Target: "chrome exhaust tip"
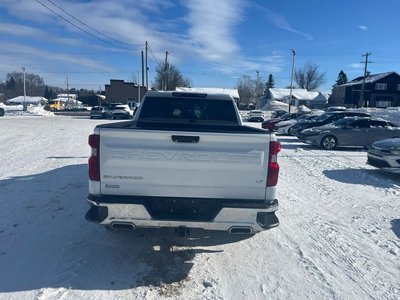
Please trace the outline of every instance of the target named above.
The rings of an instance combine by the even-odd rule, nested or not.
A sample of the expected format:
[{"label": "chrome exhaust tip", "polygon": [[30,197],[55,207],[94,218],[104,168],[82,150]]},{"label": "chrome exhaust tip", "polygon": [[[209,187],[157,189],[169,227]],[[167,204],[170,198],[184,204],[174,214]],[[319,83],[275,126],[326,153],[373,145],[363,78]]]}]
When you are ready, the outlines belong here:
[{"label": "chrome exhaust tip", "polygon": [[254,232],[252,228],[250,227],[234,226],[229,229],[229,233],[232,234],[253,234]]},{"label": "chrome exhaust tip", "polygon": [[115,229],[120,229],[131,230],[135,230],[136,226],[132,223],[126,222],[113,222],[111,225],[112,228]]}]

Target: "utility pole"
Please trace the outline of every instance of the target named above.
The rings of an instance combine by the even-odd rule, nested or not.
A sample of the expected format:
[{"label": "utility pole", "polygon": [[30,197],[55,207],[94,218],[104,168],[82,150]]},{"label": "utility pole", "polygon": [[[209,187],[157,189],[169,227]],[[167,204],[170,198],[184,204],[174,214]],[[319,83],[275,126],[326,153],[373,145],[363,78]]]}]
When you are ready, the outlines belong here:
[{"label": "utility pole", "polygon": [[101,99],[101,95],[102,89],[101,91],[101,87],[99,84],[99,91],[98,102],[98,106],[102,106]]},{"label": "utility pole", "polygon": [[69,79],[67,75],[66,86],[67,84],[67,106],[68,108],[70,104],[69,103]]},{"label": "utility pole", "polygon": [[144,69],[144,53],[145,52],[141,51],[141,55],[142,69],[142,87],[144,87],[144,78],[145,74]]},{"label": "utility pole", "polygon": [[165,91],[169,90],[168,89],[168,74],[169,76],[168,71],[169,67],[168,62],[168,53],[169,55],[168,51],[166,51],[165,62]]},{"label": "utility pole", "polygon": [[139,80],[140,76],[140,71],[138,71],[138,78],[137,76],[138,80],[137,79],[138,83],[137,81],[138,91],[138,103],[142,102],[141,101],[140,94],[140,87],[141,89],[140,82],[140,78]]},{"label": "utility pole", "polygon": [[148,43],[146,40],[145,45],[145,59],[146,75],[146,88],[148,91],[148,79],[149,75],[148,58]]},{"label": "utility pole", "polygon": [[24,94],[23,107],[23,111],[27,111],[26,100],[26,90],[25,75],[25,67],[20,68],[22,69],[23,73],[23,86]]},{"label": "utility pole", "polygon": [[371,52],[367,52],[367,53],[362,55],[362,57],[365,57],[365,62],[361,62],[365,64],[364,67],[364,74],[363,79],[360,96],[358,105],[356,106],[358,107],[362,107],[364,103],[364,96],[365,82],[367,74],[367,67],[368,63],[373,63],[370,61],[368,61],[368,56],[372,54]]},{"label": "utility pole", "polygon": [[293,81],[294,71],[295,58],[295,54],[296,54],[294,49],[291,49],[292,53],[292,62],[291,79],[290,89],[289,104],[289,113],[291,112],[292,98]]},{"label": "utility pole", "polygon": [[256,96],[258,100],[259,94],[259,70],[257,70],[256,73],[257,74],[256,79]]}]

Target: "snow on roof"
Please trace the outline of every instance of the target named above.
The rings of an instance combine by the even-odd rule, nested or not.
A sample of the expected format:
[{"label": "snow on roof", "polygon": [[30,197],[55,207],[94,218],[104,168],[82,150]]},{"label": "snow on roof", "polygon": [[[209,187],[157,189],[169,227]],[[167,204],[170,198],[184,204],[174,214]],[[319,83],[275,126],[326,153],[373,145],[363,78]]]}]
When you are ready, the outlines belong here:
[{"label": "snow on roof", "polygon": [[59,94],[58,93],[57,98],[64,98],[77,99],[77,95],[75,94]]},{"label": "snow on roof", "polygon": [[[326,97],[319,92],[313,91],[308,91],[305,89],[292,89],[292,99],[305,100],[322,100],[326,101]],[[278,100],[282,100],[287,99],[290,97],[290,89],[276,88],[269,88],[270,95],[270,99]]]},{"label": "snow on roof", "polygon": [[54,101],[60,101],[64,103],[71,103],[78,104],[82,104],[82,102],[72,98],[62,97],[58,97],[60,98],[51,99]]},{"label": "snow on roof", "polygon": [[[47,101],[47,99],[43,97],[35,96],[25,96],[25,102],[28,103],[38,103],[41,101]],[[24,96],[20,96],[6,100],[6,103],[9,104],[20,104],[24,102]]]},{"label": "snow on roof", "polygon": [[203,93],[222,94],[227,94],[235,98],[239,99],[239,94],[237,89],[219,88],[211,88],[193,87],[176,87],[176,91],[186,91]]},{"label": "snow on roof", "polygon": [[261,109],[261,110],[266,111],[266,110],[270,111],[283,110],[287,110],[289,106],[288,104],[278,101],[272,100],[270,101],[268,101]]},{"label": "snow on roof", "polygon": [[[366,77],[365,82],[366,83],[372,83],[384,78],[392,74],[396,74],[400,76],[400,75],[395,72],[385,72],[387,73],[382,73],[370,75]],[[348,86],[362,84],[363,80],[363,76],[360,76],[345,84],[339,85],[342,86]]]}]

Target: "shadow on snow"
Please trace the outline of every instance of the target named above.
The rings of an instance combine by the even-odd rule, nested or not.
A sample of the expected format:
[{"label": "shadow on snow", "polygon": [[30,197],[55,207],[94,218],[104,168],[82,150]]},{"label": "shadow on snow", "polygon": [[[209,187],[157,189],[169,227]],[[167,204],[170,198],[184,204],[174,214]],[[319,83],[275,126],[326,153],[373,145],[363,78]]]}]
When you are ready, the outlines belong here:
[{"label": "shadow on snow", "polygon": [[396,236],[400,239],[400,219],[395,219],[391,221],[391,227]]},{"label": "shadow on snow", "polygon": [[[169,229],[151,230],[139,229],[135,231],[108,231],[99,225],[90,223],[84,220],[84,215],[89,207],[86,203],[87,189],[87,165],[83,164],[66,166],[40,174],[1,180],[2,199],[0,206],[0,292],[26,291],[44,288],[67,288],[86,290],[120,290],[134,287],[178,283],[186,279],[194,264],[195,254],[223,252],[221,245],[241,241],[252,236],[233,236],[225,233],[196,231],[188,238],[178,237]],[[211,246],[218,246],[213,248],[204,249]]]},{"label": "shadow on snow", "polygon": [[400,177],[397,177],[391,174],[387,174],[379,171],[379,170],[348,168],[349,169],[328,170],[324,170],[323,173],[325,176],[329,178],[339,182],[353,184],[362,185],[366,185],[383,188],[397,188],[398,184]]}]

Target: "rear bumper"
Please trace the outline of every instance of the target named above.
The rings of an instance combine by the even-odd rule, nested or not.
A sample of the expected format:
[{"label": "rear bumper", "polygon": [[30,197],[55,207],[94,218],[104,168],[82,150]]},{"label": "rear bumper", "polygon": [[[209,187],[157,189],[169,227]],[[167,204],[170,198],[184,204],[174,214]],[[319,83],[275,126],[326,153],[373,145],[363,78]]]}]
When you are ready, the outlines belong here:
[{"label": "rear bumper", "polygon": [[126,224],[131,228],[141,227],[142,228],[155,228],[170,227],[175,228],[182,227],[233,232],[237,229],[246,229],[242,232],[254,233],[270,229],[279,226],[279,221],[274,212],[278,209],[278,199],[268,201],[252,200],[203,199],[178,198],[178,199],[158,197],[141,197],[113,196],[97,197],[89,194],[88,201],[91,207],[84,218],[89,221],[104,225]]},{"label": "rear bumper", "polygon": [[128,119],[133,117],[128,113],[118,112],[114,112],[113,115],[114,118]]},{"label": "rear bumper", "polygon": [[261,117],[251,117],[247,120],[250,122],[262,122],[265,120]]}]

